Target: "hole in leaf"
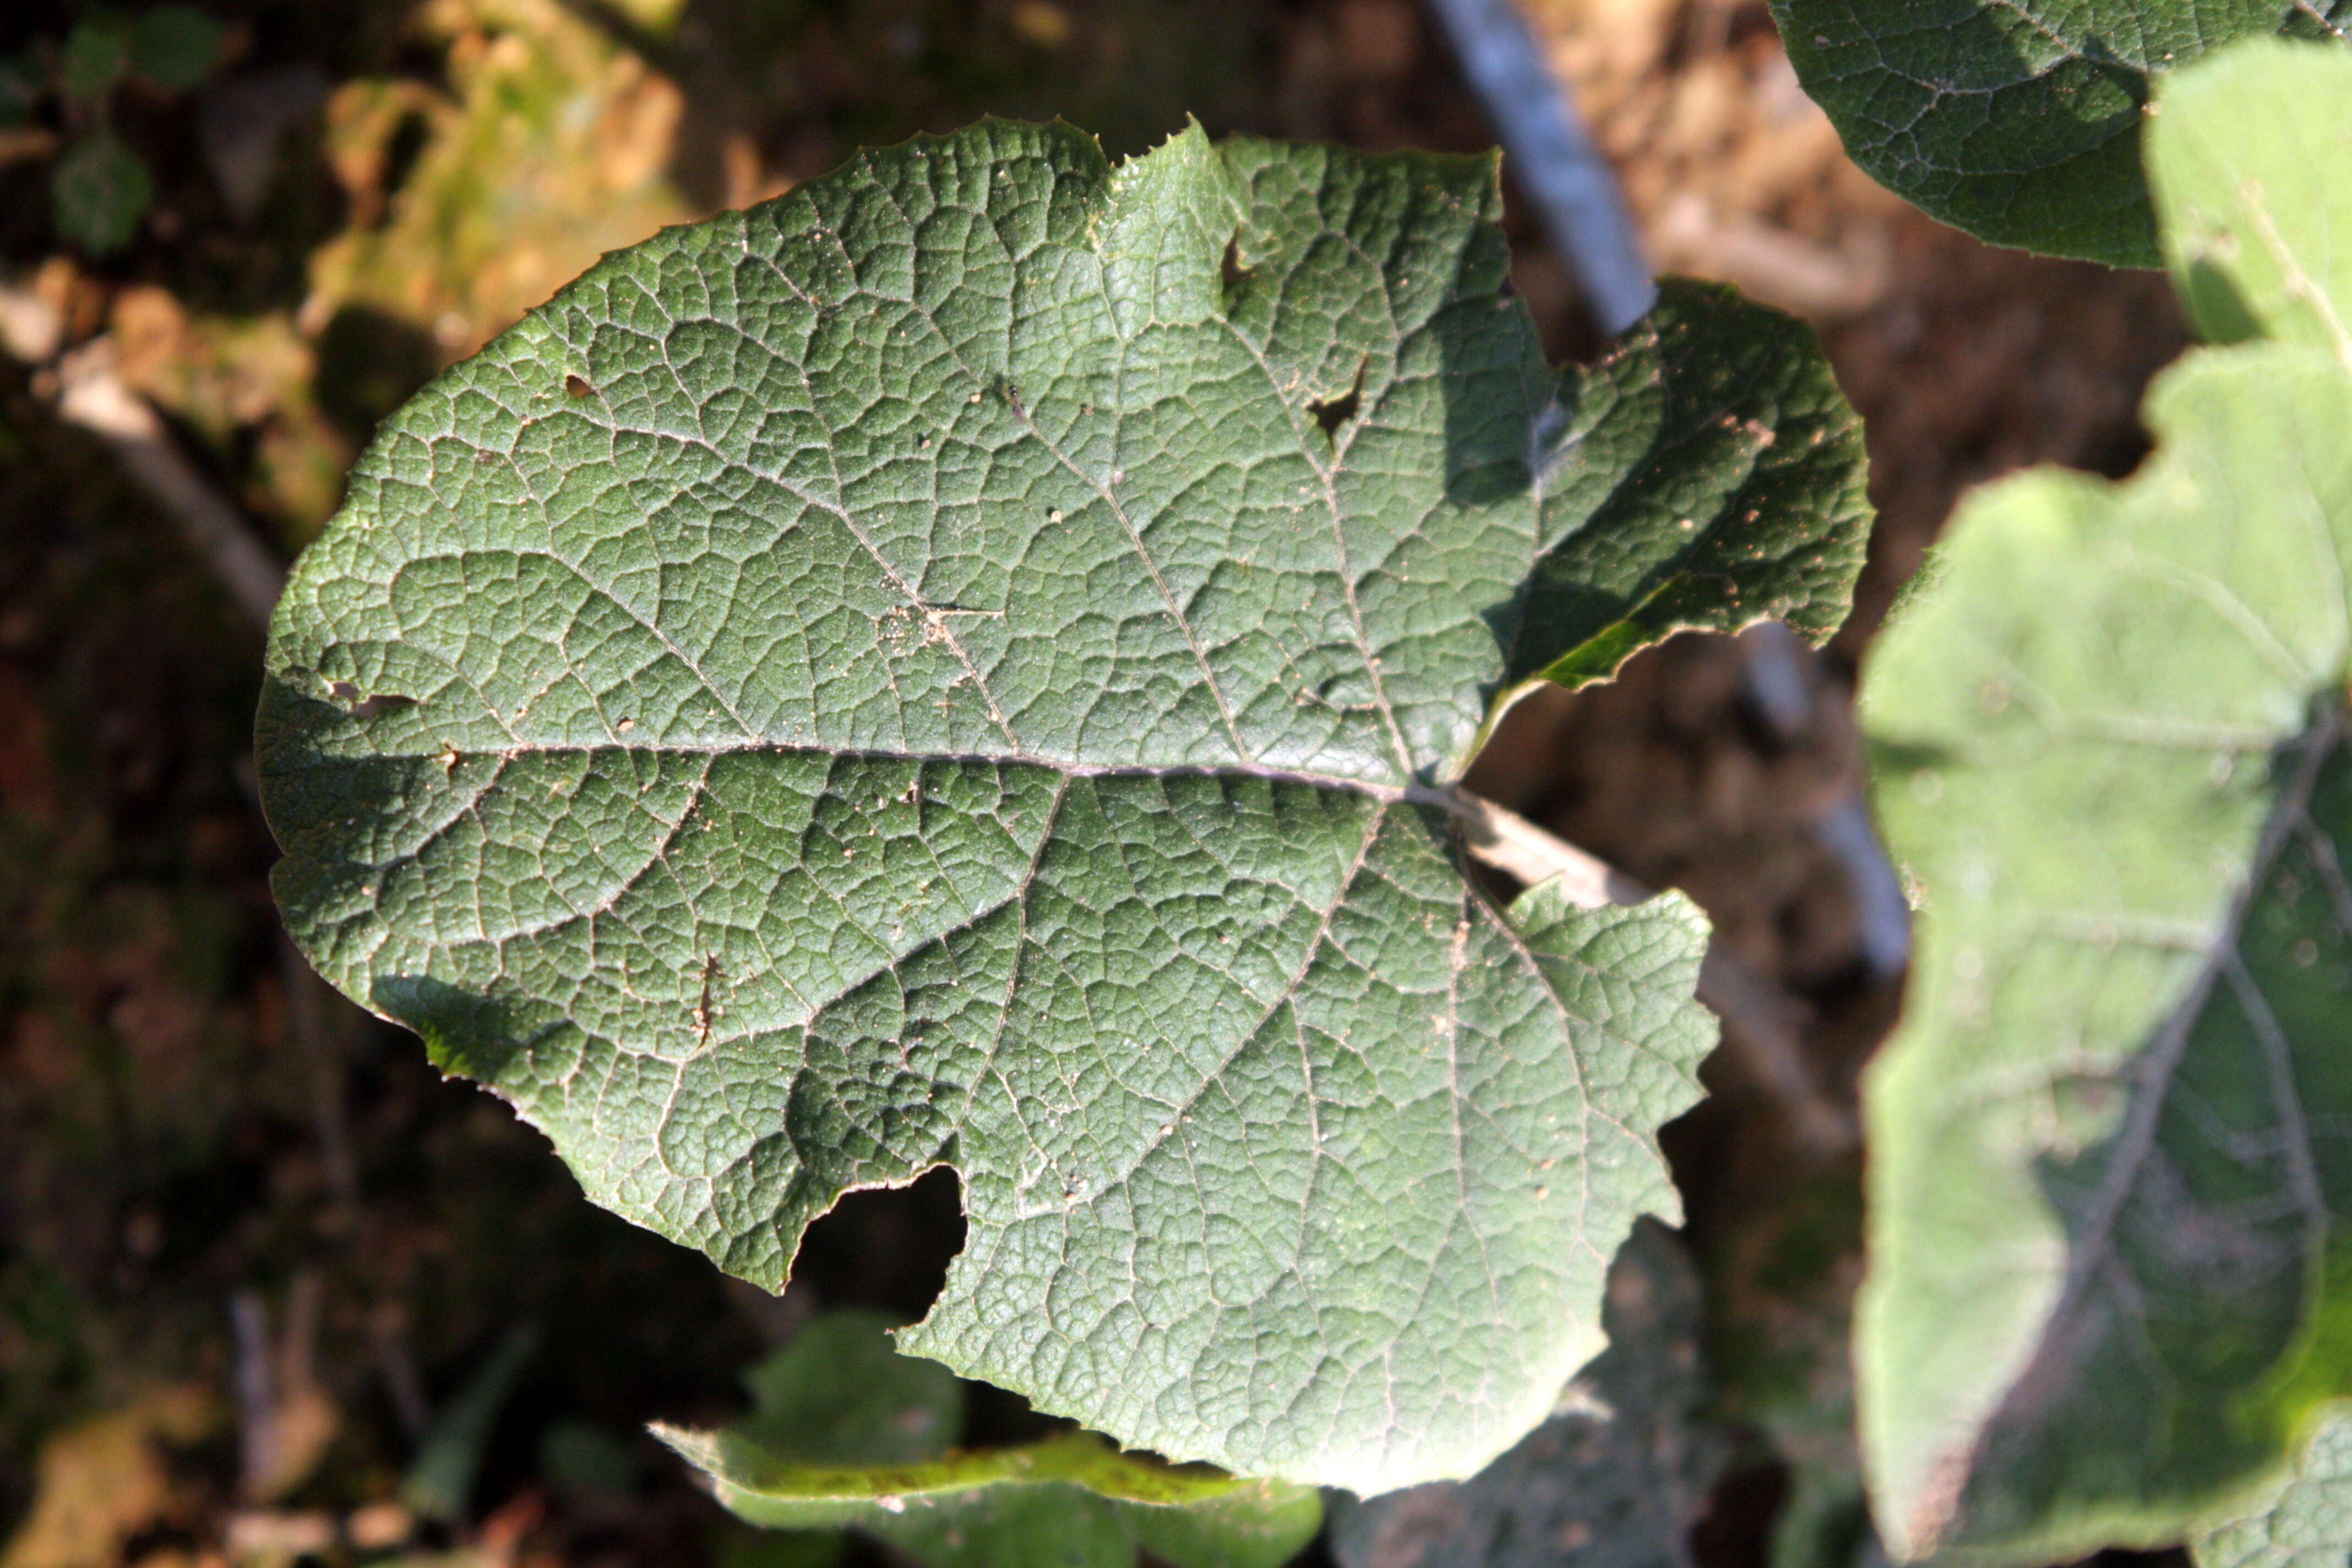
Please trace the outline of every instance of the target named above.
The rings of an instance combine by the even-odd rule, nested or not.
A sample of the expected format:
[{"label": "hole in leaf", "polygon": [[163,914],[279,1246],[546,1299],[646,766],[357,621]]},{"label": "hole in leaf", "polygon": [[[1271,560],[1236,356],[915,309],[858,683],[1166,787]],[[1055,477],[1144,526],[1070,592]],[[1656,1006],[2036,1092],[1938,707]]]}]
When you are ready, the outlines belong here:
[{"label": "hole in leaf", "polygon": [[1362,391],[1368,371],[1369,355],[1360,361],[1351,386],[1345,394],[1335,398],[1316,399],[1308,404],[1308,410],[1327,437],[1335,440],[1339,429],[1357,416],[1360,407]]},{"label": "hole in leaf", "polygon": [[[939,1165],[903,1186],[846,1192],[805,1230],[792,1266],[791,1290],[809,1295],[819,1310],[845,1306],[868,1307],[908,1324],[927,1317],[941,1290],[950,1267],[965,1245],[967,1230],[959,1176],[951,1167]],[[983,1448],[1035,1441],[1067,1427],[1068,1423],[1037,1414],[1023,1396],[978,1381],[967,1384],[966,1447]]]},{"label": "hole in leaf", "polygon": [[566,374],[564,384],[567,395],[573,399],[584,398],[590,395],[593,390],[587,380],[576,374]]},{"label": "hole in leaf", "polygon": [[793,1287],[814,1289],[819,1306],[869,1306],[913,1323],[927,1315],[943,1287],[948,1268],[965,1244],[966,1228],[960,1182],[954,1170],[941,1165],[928,1171],[903,1187],[858,1189],[845,1194],[804,1232],[793,1262]]},{"label": "hole in leaf", "polygon": [[1253,270],[1242,264],[1237,233],[1229,238],[1221,259],[1221,277],[1223,297],[1230,302],[1238,289],[1251,278]]},{"label": "hole in leaf", "polygon": [[334,679],[328,682],[329,695],[336,701],[345,704],[349,712],[355,718],[369,719],[401,709],[415,706],[417,699],[402,694],[383,693],[362,699],[357,687],[346,680]]}]

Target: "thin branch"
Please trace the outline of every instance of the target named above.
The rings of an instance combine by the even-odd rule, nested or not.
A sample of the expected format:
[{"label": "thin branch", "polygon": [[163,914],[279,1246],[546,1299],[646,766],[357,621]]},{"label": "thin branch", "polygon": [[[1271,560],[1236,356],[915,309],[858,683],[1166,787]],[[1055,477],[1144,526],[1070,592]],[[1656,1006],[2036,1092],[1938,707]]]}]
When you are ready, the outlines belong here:
[{"label": "thin branch", "polygon": [[[1725,1047],[1736,1055],[1751,1080],[1778,1101],[1801,1143],[1819,1159],[1833,1158],[1858,1146],[1859,1131],[1854,1117],[1824,1095],[1807,1064],[1784,993],[1717,941],[1710,942],[1698,976],[1697,998],[1723,1021]],[[1531,887],[1555,879],[1568,901],[1584,910],[1639,902],[1654,895],[1648,889],[1517,814],[1457,787],[1409,791],[1408,798],[1449,811],[1459,825],[1471,856]]]},{"label": "thin branch", "polygon": [[278,1397],[265,1304],[259,1291],[247,1288],[234,1292],[229,1302],[235,1352],[234,1386],[238,1415],[240,1492],[247,1498],[266,1496],[268,1479],[277,1470],[278,1456],[277,1438]]},{"label": "thin branch", "polygon": [[1649,890],[1623,877],[1601,859],[1560,839],[1515,812],[1456,786],[1408,790],[1407,799],[1444,809],[1454,817],[1473,857],[1530,887],[1558,879],[1560,892],[1572,905],[1585,910],[1640,902],[1651,896]]},{"label": "thin branch", "polygon": [[[58,386],[58,412],[66,421],[89,430],[107,444],[133,479],[173,520],[187,542],[252,624],[265,629],[284,582],[284,571],[259,542],[252,526],[182,452],[155,410],[123,381],[115,368],[113,346],[101,338],[65,354],[54,366]],[[53,306],[27,289],[0,288],[0,339],[14,356],[37,367],[53,355],[63,332]]]}]

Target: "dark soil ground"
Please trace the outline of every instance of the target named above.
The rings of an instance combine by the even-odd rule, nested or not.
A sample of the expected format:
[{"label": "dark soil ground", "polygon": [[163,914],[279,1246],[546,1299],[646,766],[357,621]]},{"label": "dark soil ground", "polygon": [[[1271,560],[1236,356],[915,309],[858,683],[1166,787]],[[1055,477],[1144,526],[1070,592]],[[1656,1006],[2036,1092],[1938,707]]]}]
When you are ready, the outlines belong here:
[{"label": "dark soil ground", "polygon": [[[740,1369],[820,1306],[859,1302],[919,1315],[961,1238],[952,1179],[849,1200],[810,1237],[793,1291],[773,1300],[586,1204],[540,1138],[315,981],[278,931],[247,751],[261,639],[98,441],[56,417],[44,377],[0,359],[0,1532],[6,1568],[292,1561],[310,1530],[470,1563],[697,1564],[758,1551],[642,1432],[648,1419],[708,1424],[738,1407]],[[124,251],[95,261],[59,242],[48,213],[50,168],[78,114],[49,106],[0,136],[0,284],[36,289],[81,340],[110,334],[124,374],[281,556],[315,531],[374,418],[610,246],[822,171],[854,148],[994,112],[1066,116],[1131,153],[1196,113],[1213,130],[1469,151],[1491,136],[1426,16],[1405,0],[376,0],[345,5],[224,0],[228,59],[194,93],[124,87],[105,111],[152,168],[156,199]],[[1869,432],[1880,527],[1855,620],[1822,657],[1762,637],[1676,639],[1602,688],[1526,707],[1482,769],[1481,786],[1652,884],[1690,890],[1767,984],[1821,1097],[1841,1103],[1896,1007],[1900,967],[1871,931],[1868,870],[1848,837],[1861,764],[1849,698],[1869,633],[1967,485],[2034,460],[2122,473],[2145,447],[2132,411],[2183,334],[2161,281],[1990,250],[1909,213],[1854,172],[1790,78],[1759,0],[1533,0],[1531,14],[1617,165],[1652,253],[1670,268],[1728,279],[1813,321]],[[1859,1267],[1853,1155],[1804,1152],[1737,1052],[1710,1068],[1718,1096],[1674,1130],[1732,1412],[1762,1436],[1694,1536],[1706,1563],[1756,1563],[1793,1475],[1769,1450],[1840,1465],[1843,1310]],[[446,1519],[396,1500],[418,1441],[519,1332],[532,1347]],[[1558,353],[1592,348],[1565,275],[1517,218],[1521,287]],[[38,3],[5,7],[0,51],[54,52],[76,8]],[[234,189],[236,148],[263,170],[257,191]],[[34,1539],[35,1500],[74,1528]],[[1009,1399],[983,1419],[1006,1433],[1024,1421]]]}]

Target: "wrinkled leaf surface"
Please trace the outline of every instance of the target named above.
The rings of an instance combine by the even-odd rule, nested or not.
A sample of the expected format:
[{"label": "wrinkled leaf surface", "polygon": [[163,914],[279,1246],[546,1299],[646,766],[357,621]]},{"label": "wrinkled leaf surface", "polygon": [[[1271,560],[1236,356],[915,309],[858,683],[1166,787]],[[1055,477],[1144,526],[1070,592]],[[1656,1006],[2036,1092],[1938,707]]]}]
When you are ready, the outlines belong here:
[{"label": "wrinkled leaf surface", "polygon": [[1181,137],[1116,169],[1076,130],[996,122],[870,154],[763,207],[676,230],[610,258],[388,421],[338,519],[298,570],[274,627],[258,745],[288,922],[322,973],[516,1103],[604,1205],[774,1287],[807,1224],[843,1193],[952,1164],[963,1178],[970,1241],[909,1348],[1171,1458],[1370,1491],[1474,1470],[1544,1417],[1552,1390],[1596,1351],[1605,1266],[1636,1213],[1675,1208],[1654,1130],[1690,1103],[1713,1024],[1690,1000],[1704,927],[1680,899],[1588,914],[1539,889],[1503,912],[1473,887],[1432,790],[1464,766],[1491,700],[1527,679],[1590,679],[1669,630],[1779,616],[1822,635],[1842,617],[1866,520],[1856,427],[1803,328],[1715,289],[1682,285],[1590,371],[1549,370],[1507,280],[1492,163]]},{"label": "wrinkled leaf surface", "polygon": [[1704,1327],[1699,1278],[1677,1238],[1647,1222],[1637,1226],[1611,1269],[1604,1319],[1610,1347],[1563,1390],[1553,1415],[1480,1474],[1465,1482],[1435,1482],[1362,1501],[1335,1500],[1329,1547],[1340,1568],[1689,1568],[1689,1533],[1729,1452],[1728,1439],[1708,1420],[1709,1380],[1699,1343]]},{"label": "wrinkled leaf surface", "polygon": [[2352,0],[1772,0],[1772,9],[1798,78],[1835,123],[1849,154],[1879,182],[1935,216],[1991,242],[2122,266],[2158,265],[2156,226],[2142,165],[2142,130],[2154,81],[2236,38],[2277,34],[2341,40]]},{"label": "wrinkled leaf surface", "polygon": [[2337,1568],[2352,1556],[2352,1417],[2339,1411],[2326,1420],[2312,1437],[2291,1476],[2200,1522],[2190,1540],[2191,1555],[2200,1568]]}]

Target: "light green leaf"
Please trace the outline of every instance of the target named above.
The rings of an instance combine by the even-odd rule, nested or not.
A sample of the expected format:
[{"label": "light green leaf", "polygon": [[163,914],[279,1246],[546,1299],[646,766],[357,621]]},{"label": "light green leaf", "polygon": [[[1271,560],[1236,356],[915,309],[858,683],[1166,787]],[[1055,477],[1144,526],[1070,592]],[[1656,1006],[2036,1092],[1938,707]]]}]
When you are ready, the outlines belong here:
[{"label": "light green leaf", "polygon": [[2340,1568],[2352,1555],[2352,1415],[2340,1411],[2331,1414],[2313,1435],[2292,1475],[2200,1522],[2191,1539],[2191,1554],[2199,1568]]},{"label": "light green leaf", "polygon": [[1179,1568],[1275,1568],[1297,1552],[1320,1528],[1320,1502],[1312,1489],[1238,1479],[1198,1467],[1173,1468],[1147,1456],[1119,1453],[1089,1434],[1066,1434],[1020,1447],[950,1453],[961,1422],[962,1387],[940,1366],[895,1353],[881,1319],[867,1312],[837,1312],[822,1317],[751,1376],[756,1410],[736,1426],[707,1434],[656,1427],[657,1435],[713,1479],[720,1501],[744,1520],[776,1529],[808,1531],[855,1527],[878,1536],[935,1568],[991,1568],[1008,1563],[1053,1563],[1073,1568],[1132,1568],[1139,1545]]},{"label": "light green leaf", "polygon": [[1340,1568],[1685,1568],[1691,1561],[1688,1535],[1729,1452],[1729,1442],[1706,1417],[1710,1386],[1699,1343],[1704,1327],[1699,1279],[1677,1239],[1655,1224],[1639,1224],[1612,1267],[1604,1320],[1611,1347],[1563,1391],[1555,1414],[1516,1447],[1468,1482],[1435,1482],[1365,1501],[1336,1500],[1329,1547]]},{"label": "light green leaf", "polygon": [[[2352,232],[2344,231],[2347,205],[2336,195],[2345,148],[2352,143],[2352,51],[2249,40],[2168,87],[2147,141],[2151,177],[2162,219],[2165,255],[2202,334],[2226,343],[2259,335],[2327,348],[2352,365]],[[2250,111],[2265,103],[2284,111]]]},{"label": "light green leaf", "polygon": [[1115,171],[1077,131],[993,122],[870,155],[757,210],[670,232],[608,260],[390,419],[278,611],[257,741],[289,924],[324,974],[517,1103],[601,1202],[773,1287],[805,1226],[843,1192],[956,1167],[971,1218],[968,1245],[910,1349],[1171,1458],[1370,1491],[1474,1470],[1544,1417],[1551,1391],[1596,1350],[1605,1262],[1637,1213],[1674,1209],[1654,1129],[1689,1104],[1713,1025],[1689,999],[1704,928],[1680,900],[1585,914],[1540,889],[1506,915],[1467,881],[1438,790],[1465,763],[1490,699],[1549,669],[1583,679],[1671,626],[1782,616],[1823,634],[1841,617],[1866,523],[1858,433],[1803,328],[1711,289],[1684,285],[1593,371],[1550,372],[1507,280],[1491,163],[1181,137]]},{"label": "light green leaf", "polygon": [[133,237],[152,199],[152,183],[143,162],[110,130],[101,128],[76,140],[60,158],[52,176],[57,224],[63,237],[94,257],[118,251]]},{"label": "light green leaf", "polygon": [[[2158,452],[2125,485],[2045,471],[1983,490],[1963,510],[1934,584],[1883,642],[1865,684],[1866,723],[1882,756],[1878,799],[1894,847],[1919,888],[1921,933],[1906,1022],[1869,1077],[1871,1268],[1858,1325],[1863,1435],[1880,1527],[1894,1548],[2034,1562],[2178,1541],[2199,1514],[2275,1476],[2324,1400],[2352,1392],[2352,1255],[2338,1217],[2352,1212],[2352,1060],[2343,1050],[2352,979],[2352,894],[2340,862],[2352,837],[2352,768],[2344,751],[2352,544],[2352,371],[2259,288],[2246,296],[2289,340],[2199,353],[2165,378],[2148,405]],[[2295,154],[2293,137],[2231,132],[2229,119],[2342,114],[2242,66],[2277,47],[2199,67],[2166,101],[2163,137]],[[2298,225],[2352,224],[2352,199],[2303,170],[2253,160],[2231,174],[2325,205]]]},{"label": "light green leaf", "polygon": [[1171,1467],[1146,1456],[1118,1451],[1094,1436],[1075,1432],[1016,1448],[982,1450],[898,1468],[824,1467],[775,1457],[730,1433],[690,1434],[663,1428],[659,1435],[713,1479],[719,1501],[749,1522],[793,1531],[853,1527],[876,1534],[934,1568],[989,1568],[1013,1563],[1050,1563],[1076,1568],[1130,1568],[1139,1548],[1180,1568],[1277,1568],[1310,1541],[1320,1524],[1320,1501],[1311,1489],[1269,1481],[1245,1481],[1201,1467]]},{"label": "light green leaf", "polygon": [[1866,682],[1867,725],[1882,751],[1878,801],[1895,852],[1921,889],[1920,939],[1906,1022],[1869,1078],[1872,1262],[1859,1323],[1864,1432],[1883,1531],[1910,1556],[1944,1542],[2022,1561],[2175,1541],[2194,1513],[2280,1459],[2312,1399],[2346,1387],[2341,1304],[2326,1294],[2352,1258],[2323,1239],[2352,1197],[2352,1152],[2327,1128],[2352,1110],[2352,1073],[2341,1049],[2352,956],[2335,845],[2352,841],[2341,733],[2347,607],[2342,574],[2352,545],[2352,383],[2332,359],[2296,346],[2211,351],[2168,374],[2149,405],[2159,454],[2129,485],[2042,472],[1982,491],[1957,521],[1939,584],[1885,639]]},{"label": "light green leaf", "polygon": [[439,1413],[404,1479],[400,1494],[406,1506],[426,1519],[451,1521],[463,1518],[469,1506],[497,1420],[514,1392],[538,1345],[537,1331],[524,1324],[509,1330],[465,1384]]},{"label": "light green leaf", "polygon": [[1772,10],[1799,79],[1835,123],[1849,154],[1877,181],[1935,216],[1990,242],[2123,266],[2156,266],[2160,259],[2138,142],[2152,81],[2234,38],[2275,34],[2340,38],[2352,15],[2352,0],[1772,0]]}]

